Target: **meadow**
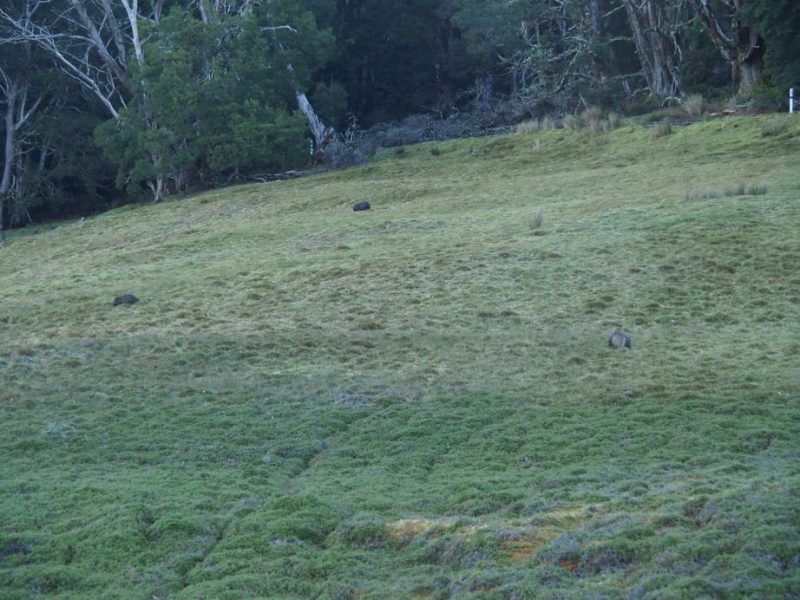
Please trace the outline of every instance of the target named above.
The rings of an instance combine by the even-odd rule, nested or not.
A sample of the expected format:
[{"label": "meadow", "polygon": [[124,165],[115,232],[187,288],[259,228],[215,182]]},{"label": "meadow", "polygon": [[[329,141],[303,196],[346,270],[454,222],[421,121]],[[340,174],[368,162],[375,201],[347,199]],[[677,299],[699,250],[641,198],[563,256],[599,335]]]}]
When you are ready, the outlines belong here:
[{"label": "meadow", "polygon": [[[0,598],[118,599],[763,598],[800,598],[800,119],[771,115],[702,121],[660,137],[631,123],[610,132],[552,130],[387,149],[365,166],[291,181],[233,187],[156,204],[126,206],[95,217],[13,232],[0,252]],[[617,326],[633,334],[632,350],[608,348],[608,334]],[[116,294],[138,295],[133,306],[111,306]],[[372,210],[354,214],[351,206],[369,199]]]}]

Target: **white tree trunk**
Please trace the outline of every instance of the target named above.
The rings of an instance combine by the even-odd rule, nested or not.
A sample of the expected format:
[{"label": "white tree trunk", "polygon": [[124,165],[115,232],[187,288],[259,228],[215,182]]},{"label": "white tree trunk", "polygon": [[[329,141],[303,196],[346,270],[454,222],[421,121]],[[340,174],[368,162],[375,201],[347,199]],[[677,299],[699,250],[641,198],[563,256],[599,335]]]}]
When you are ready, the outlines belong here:
[{"label": "white tree trunk", "polygon": [[677,59],[680,51],[675,40],[675,32],[680,27],[683,4],[681,0],[624,0],[624,4],[633,36],[633,39],[645,79],[651,92],[662,98],[671,98],[681,95],[680,66]]},{"label": "white tree trunk", "polygon": [[0,238],[4,239],[4,210],[6,202],[11,195],[11,191],[14,184],[14,170],[19,154],[19,133],[30,117],[34,114],[41,102],[42,98],[38,98],[32,105],[28,106],[28,86],[11,77],[0,67],[0,90],[5,98],[6,111],[4,117],[4,127],[5,133],[2,177],[0,179]]},{"label": "white tree trunk", "polygon": [[[16,127],[15,123],[16,99],[16,84],[12,84],[12,86],[6,94],[6,109],[4,117],[5,133],[4,156],[3,174],[0,183],[0,202],[4,201],[10,191],[12,182],[12,169],[16,152]],[[0,230],[2,227],[2,206],[0,206]]]},{"label": "white tree trunk", "polygon": [[320,152],[333,136],[334,132],[333,128],[325,126],[314,110],[305,93],[298,90],[296,95],[298,106],[305,116],[308,122],[315,144],[315,152]]}]

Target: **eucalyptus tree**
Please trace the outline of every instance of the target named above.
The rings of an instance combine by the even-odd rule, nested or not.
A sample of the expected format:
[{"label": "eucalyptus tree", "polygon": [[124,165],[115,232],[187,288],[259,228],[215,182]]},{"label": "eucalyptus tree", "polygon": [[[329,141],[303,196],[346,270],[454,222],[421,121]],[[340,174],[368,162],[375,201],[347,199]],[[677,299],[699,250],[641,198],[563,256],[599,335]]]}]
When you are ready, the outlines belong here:
[{"label": "eucalyptus tree", "polygon": [[[41,107],[48,91],[37,78],[36,49],[31,42],[17,37],[13,31],[0,30],[0,39],[2,50],[0,54],[0,106],[2,106],[3,158],[2,176],[0,176],[0,239],[4,234],[6,210],[11,199],[21,199],[24,191],[23,184],[24,143],[31,134],[32,118]],[[20,0],[13,3],[3,11],[24,22],[29,22],[43,5],[43,0]]]},{"label": "eucalyptus tree", "polygon": [[739,81],[740,92],[746,92],[762,81],[764,67],[765,44],[758,21],[747,21],[745,9],[760,0],[691,0],[703,28],[730,66],[732,79]]},{"label": "eucalyptus tree", "polygon": [[751,0],[741,8],[742,18],[745,23],[758,28],[759,33],[764,40],[764,71],[773,84],[785,89],[791,86],[800,86],[800,3],[796,0]]},{"label": "eucalyptus tree", "polygon": [[[132,102],[147,106],[146,87],[134,78],[134,70],[143,68],[145,61],[145,40],[141,29],[151,29],[160,19],[166,0],[156,0],[141,3],[137,0],[56,0],[47,11],[40,11],[28,19],[0,9],[0,18],[9,37],[36,45],[50,56],[63,72],[79,84],[86,94],[98,101],[110,118],[119,119],[122,111]],[[157,173],[162,157],[157,151],[150,151],[149,159],[154,168],[155,176],[148,184],[156,200],[160,200],[164,195],[163,178]],[[147,126],[153,131],[158,127],[156,119],[150,115]]]},{"label": "eucalyptus tree", "polygon": [[[117,184],[132,193],[146,187],[157,202],[169,192],[182,190],[193,173],[198,177],[211,173],[216,180],[224,172],[286,163],[286,159],[298,159],[297,149],[305,136],[294,113],[298,104],[313,126],[318,142],[322,127],[303,91],[310,85],[309,69],[325,57],[324,47],[333,47],[330,38],[317,30],[312,13],[290,0],[263,3],[250,0],[198,0],[194,2],[158,0],[39,0],[49,8],[30,19],[0,8],[0,20],[7,39],[32,45],[47,53],[59,68],[102,106],[110,120],[98,129],[97,140],[119,167]],[[247,159],[259,151],[262,160]],[[259,130],[265,137],[254,140]]]},{"label": "eucalyptus tree", "polygon": [[[147,63],[137,73],[136,81],[144,82],[148,106],[132,105],[121,111],[119,120],[106,122],[97,131],[97,139],[119,166],[118,185],[134,190],[153,176],[152,164],[145,159],[145,149],[150,149],[163,157],[159,167],[168,189],[179,192],[191,183],[201,186],[217,185],[249,173],[288,167],[308,159],[304,119],[296,107],[299,86],[306,86],[312,66],[297,46],[304,40],[313,47],[313,22],[308,15],[297,14],[290,29],[262,24],[275,15],[263,14],[257,8],[247,15],[223,14],[210,18],[198,18],[186,10],[173,10],[161,20],[159,28],[152,32]],[[159,127],[151,130],[146,126],[149,114],[157,115]]]},{"label": "eucalyptus tree", "polygon": [[462,30],[471,54],[481,69],[497,75],[506,82],[506,91],[512,97],[518,97],[530,105],[534,111],[565,111],[596,98],[608,100],[612,89],[622,89],[632,74],[626,55],[631,53],[629,33],[619,15],[622,5],[616,0],[455,0],[454,23]]},{"label": "eucalyptus tree", "polygon": [[308,3],[322,14],[334,33],[336,40],[335,54],[323,74],[328,82],[337,82],[347,90],[350,110],[368,124],[438,107],[440,98],[448,95],[450,65],[447,50],[448,15],[445,0],[335,0],[335,15],[324,9],[319,1]]},{"label": "eucalyptus tree", "polygon": [[634,44],[648,88],[652,94],[666,99],[680,96],[682,92],[681,78],[682,60],[682,32],[690,18],[689,8],[685,0],[622,0],[628,19]]}]

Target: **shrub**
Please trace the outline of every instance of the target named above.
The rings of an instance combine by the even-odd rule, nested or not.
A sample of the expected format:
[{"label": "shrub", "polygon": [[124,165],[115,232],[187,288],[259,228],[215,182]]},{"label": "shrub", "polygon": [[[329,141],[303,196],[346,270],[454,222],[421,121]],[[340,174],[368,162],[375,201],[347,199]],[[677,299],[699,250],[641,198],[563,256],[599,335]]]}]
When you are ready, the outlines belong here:
[{"label": "shrub", "polygon": [[767,84],[763,81],[755,85],[748,90],[748,103],[752,108],[766,110],[780,110],[784,98],[783,91],[776,87]]},{"label": "shrub", "polygon": [[333,140],[325,147],[323,154],[323,160],[337,168],[362,164],[367,162],[369,154],[374,154],[375,148],[365,144],[363,140],[364,132],[359,127],[355,117],[351,115],[347,129],[341,134],[337,134]]},{"label": "shrub", "polygon": [[362,149],[354,145],[349,145],[341,139],[337,138],[326,146],[323,155],[323,161],[337,168],[341,168],[367,163],[368,157]]}]

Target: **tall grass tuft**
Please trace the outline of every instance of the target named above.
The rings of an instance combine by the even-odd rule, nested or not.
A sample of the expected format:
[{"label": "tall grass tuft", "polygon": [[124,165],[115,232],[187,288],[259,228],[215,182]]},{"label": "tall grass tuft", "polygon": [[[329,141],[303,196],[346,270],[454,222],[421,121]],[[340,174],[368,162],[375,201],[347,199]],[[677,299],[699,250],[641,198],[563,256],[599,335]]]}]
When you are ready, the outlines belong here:
[{"label": "tall grass tuft", "polygon": [[581,114],[581,118],[592,133],[599,133],[607,130],[607,123],[603,117],[604,117],[602,110],[597,107],[589,106]]},{"label": "tall grass tuft", "polygon": [[683,101],[682,107],[684,112],[690,117],[699,117],[705,112],[706,104],[702,94],[692,94]]},{"label": "tall grass tuft", "polygon": [[520,134],[528,134],[533,133],[541,129],[541,125],[539,121],[535,119],[530,119],[517,124],[514,129],[515,133]]},{"label": "tall grass tuft", "polygon": [[519,134],[527,134],[542,130],[552,130],[557,129],[557,122],[551,115],[547,115],[540,119],[533,119],[521,122],[515,126],[514,131]]},{"label": "tall grass tuft", "polygon": [[730,113],[736,113],[739,109],[743,107],[738,98],[737,95],[733,95],[724,100],[723,105],[723,111]]},{"label": "tall grass tuft", "polygon": [[709,199],[727,197],[752,196],[765,195],[768,191],[768,186],[764,183],[748,183],[738,182],[730,185],[714,188],[701,188],[684,193],[684,199],[688,200]]},{"label": "tall grass tuft", "polygon": [[666,119],[660,121],[654,129],[652,134],[655,139],[657,139],[671,135],[673,130],[670,120]]},{"label": "tall grass tuft", "polygon": [[564,128],[568,130],[575,131],[581,130],[583,127],[583,122],[580,117],[575,115],[569,114],[563,117],[562,122]]},{"label": "tall grass tuft", "polygon": [[759,183],[757,184],[748,184],[745,188],[745,195],[753,195],[751,196],[760,195],[766,195],[768,191],[768,186],[764,183]]},{"label": "tall grass tuft", "polygon": [[544,130],[552,130],[557,129],[558,125],[556,119],[551,115],[546,115],[541,119],[540,124],[540,128]]},{"label": "tall grass tuft", "polygon": [[544,210],[542,206],[538,206],[534,211],[531,221],[530,225],[532,230],[536,231],[540,229],[542,225],[543,221]]}]

